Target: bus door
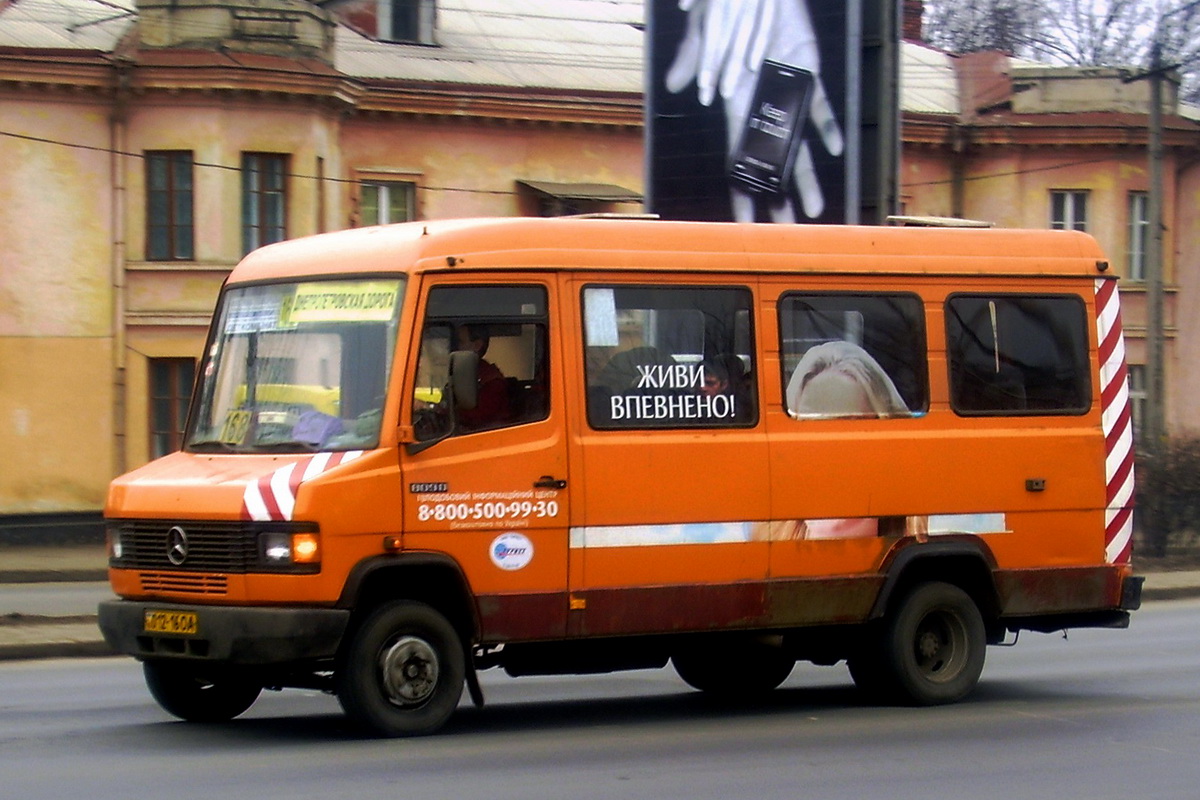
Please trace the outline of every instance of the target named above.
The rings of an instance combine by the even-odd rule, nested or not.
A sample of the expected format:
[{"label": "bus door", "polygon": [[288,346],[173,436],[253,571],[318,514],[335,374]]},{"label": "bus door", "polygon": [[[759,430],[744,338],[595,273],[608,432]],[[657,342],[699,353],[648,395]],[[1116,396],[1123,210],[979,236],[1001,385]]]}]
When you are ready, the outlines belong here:
[{"label": "bus door", "polygon": [[582,356],[582,397],[572,399],[572,409],[582,411],[572,422],[571,462],[575,504],[571,525],[571,633],[578,635],[607,635],[692,630],[750,624],[763,616],[767,545],[752,540],[756,521],[767,519],[769,482],[765,436],[760,432],[753,318],[753,294],[749,285],[688,285],[657,276],[634,282],[572,280],[570,294],[580,338],[571,349]]},{"label": "bus door", "polygon": [[[449,555],[461,568],[477,603],[485,641],[501,641],[561,637],[566,629],[567,526],[569,503],[561,354],[549,319],[555,303],[553,284],[540,282],[514,283],[509,275],[491,280],[472,274],[470,282],[440,277],[427,282],[418,340],[414,342],[408,385],[413,388],[400,414],[411,423],[416,444],[401,448],[405,499],[404,549]],[[457,407],[449,392],[451,352],[469,350],[477,353],[477,396],[473,408]]]}]

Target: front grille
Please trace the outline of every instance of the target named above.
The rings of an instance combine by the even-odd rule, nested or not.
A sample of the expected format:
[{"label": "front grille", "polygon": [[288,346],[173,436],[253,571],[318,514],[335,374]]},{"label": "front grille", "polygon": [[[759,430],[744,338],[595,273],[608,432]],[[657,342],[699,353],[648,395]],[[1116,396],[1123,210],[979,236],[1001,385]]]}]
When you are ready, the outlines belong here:
[{"label": "front grille", "polygon": [[[241,574],[251,571],[257,563],[257,535],[265,526],[235,521],[223,522],[183,520],[122,520],[109,523],[118,528],[123,552],[121,559],[111,559],[111,566],[126,569],[134,569]],[[175,527],[182,529],[186,535],[187,547],[186,557],[179,563],[173,563],[169,557],[172,541],[171,529]]]},{"label": "front grille", "polygon": [[183,573],[143,572],[140,576],[142,590],[146,592],[169,592],[200,595],[226,595],[228,581],[227,576],[198,573]]}]

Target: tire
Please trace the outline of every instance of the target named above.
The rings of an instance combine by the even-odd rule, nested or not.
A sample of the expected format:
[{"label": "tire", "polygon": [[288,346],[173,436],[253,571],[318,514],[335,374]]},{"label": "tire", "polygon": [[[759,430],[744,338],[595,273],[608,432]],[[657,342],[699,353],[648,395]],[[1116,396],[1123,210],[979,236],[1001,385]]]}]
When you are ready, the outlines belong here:
[{"label": "tire", "polygon": [[737,698],[765,693],[774,690],[787,679],[795,665],[795,660],[778,647],[751,639],[714,638],[687,647],[673,654],[671,660],[674,668],[680,678],[693,688],[722,698]]},{"label": "tire", "polygon": [[436,731],[449,719],[459,703],[465,680],[465,653],[459,636],[444,616],[429,606],[417,602],[401,601],[382,606],[372,613],[353,637],[336,681],[337,696],[345,712],[357,724],[375,735],[393,737],[425,735]]},{"label": "tire", "polygon": [[192,665],[158,661],[148,661],[143,663],[143,673],[151,695],[164,710],[183,720],[202,723],[225,722],[237,717],[251,707],[262,691],[261,685],[228,675],[208,675],[198,672]]},{"label": "tire", "polygon": [[953,703],[967,696],[977,685],[985,661],[986,637],[982,615],[970,596],[956,586],[938,582],[917,585],[901,602],[863,649],[849,661],[851,674],[857,685],[869,694],[884,700],[918,706]]}]

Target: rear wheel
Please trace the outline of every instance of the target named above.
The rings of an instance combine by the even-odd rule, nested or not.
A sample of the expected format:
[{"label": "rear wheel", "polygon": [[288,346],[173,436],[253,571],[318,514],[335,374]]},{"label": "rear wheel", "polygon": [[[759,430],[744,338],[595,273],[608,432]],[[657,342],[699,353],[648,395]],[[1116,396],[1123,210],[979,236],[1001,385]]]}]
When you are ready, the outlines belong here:
[{"label": "rear wheel", "polygon": [[457,707],[465,681],[465,654],[458,634],[444,616],[429,606],[403,600],[382,606],[371,615],[355,635],[337,679],[337,695],[342,706],[352,720],[378,735],[398,737],[428,734],[441,727]]},{"label": "rear wheel", "polygon": [[857,685],[870,694],[885,700],[917,705],[931,705],[955,702],[970,693],[977,684],[985,660],[986,636],[982,616],[972,599],[960,588],[940,581],[917,585],[904,599],[878,630],[870,634],[866,646],[849,661],[850,671]]},{"label": "rear wheel", "polygon": [[672,663],[678,675],[693,688],[718,696],[734,698],[771,691],[784,682],[794,668],[795,660],[778,647],[755,639],[734,638],[715,638],[709,642],[701,642],[684,648],[672,655]]},{"label": "rear wheel", "polygon": [[191,722],[221,722],[231,720],[249,709],[262,691],[261,685],[229,675],[206,674],[189,665],[170,662],[148,661],[143,664],[144,676],[150,693],[162,708],[177,717]]}]

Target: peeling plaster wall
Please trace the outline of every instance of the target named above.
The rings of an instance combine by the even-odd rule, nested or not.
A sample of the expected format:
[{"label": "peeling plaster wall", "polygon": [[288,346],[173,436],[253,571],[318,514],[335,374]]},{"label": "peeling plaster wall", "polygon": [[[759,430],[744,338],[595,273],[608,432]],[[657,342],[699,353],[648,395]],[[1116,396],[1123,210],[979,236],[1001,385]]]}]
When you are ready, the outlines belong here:
[{"label": "peeling plaster wall", "polygon": [[113,465],[112,320],[110,182],[108,107],[74,98],[59,102],[31,102],[22,96],[0,98],[0,131],[100,148],[92,150],[8,137],[0,148],[0,451],[6,454],[4,477],[0,482],[0,513],[91,510],[101,506]]}]

